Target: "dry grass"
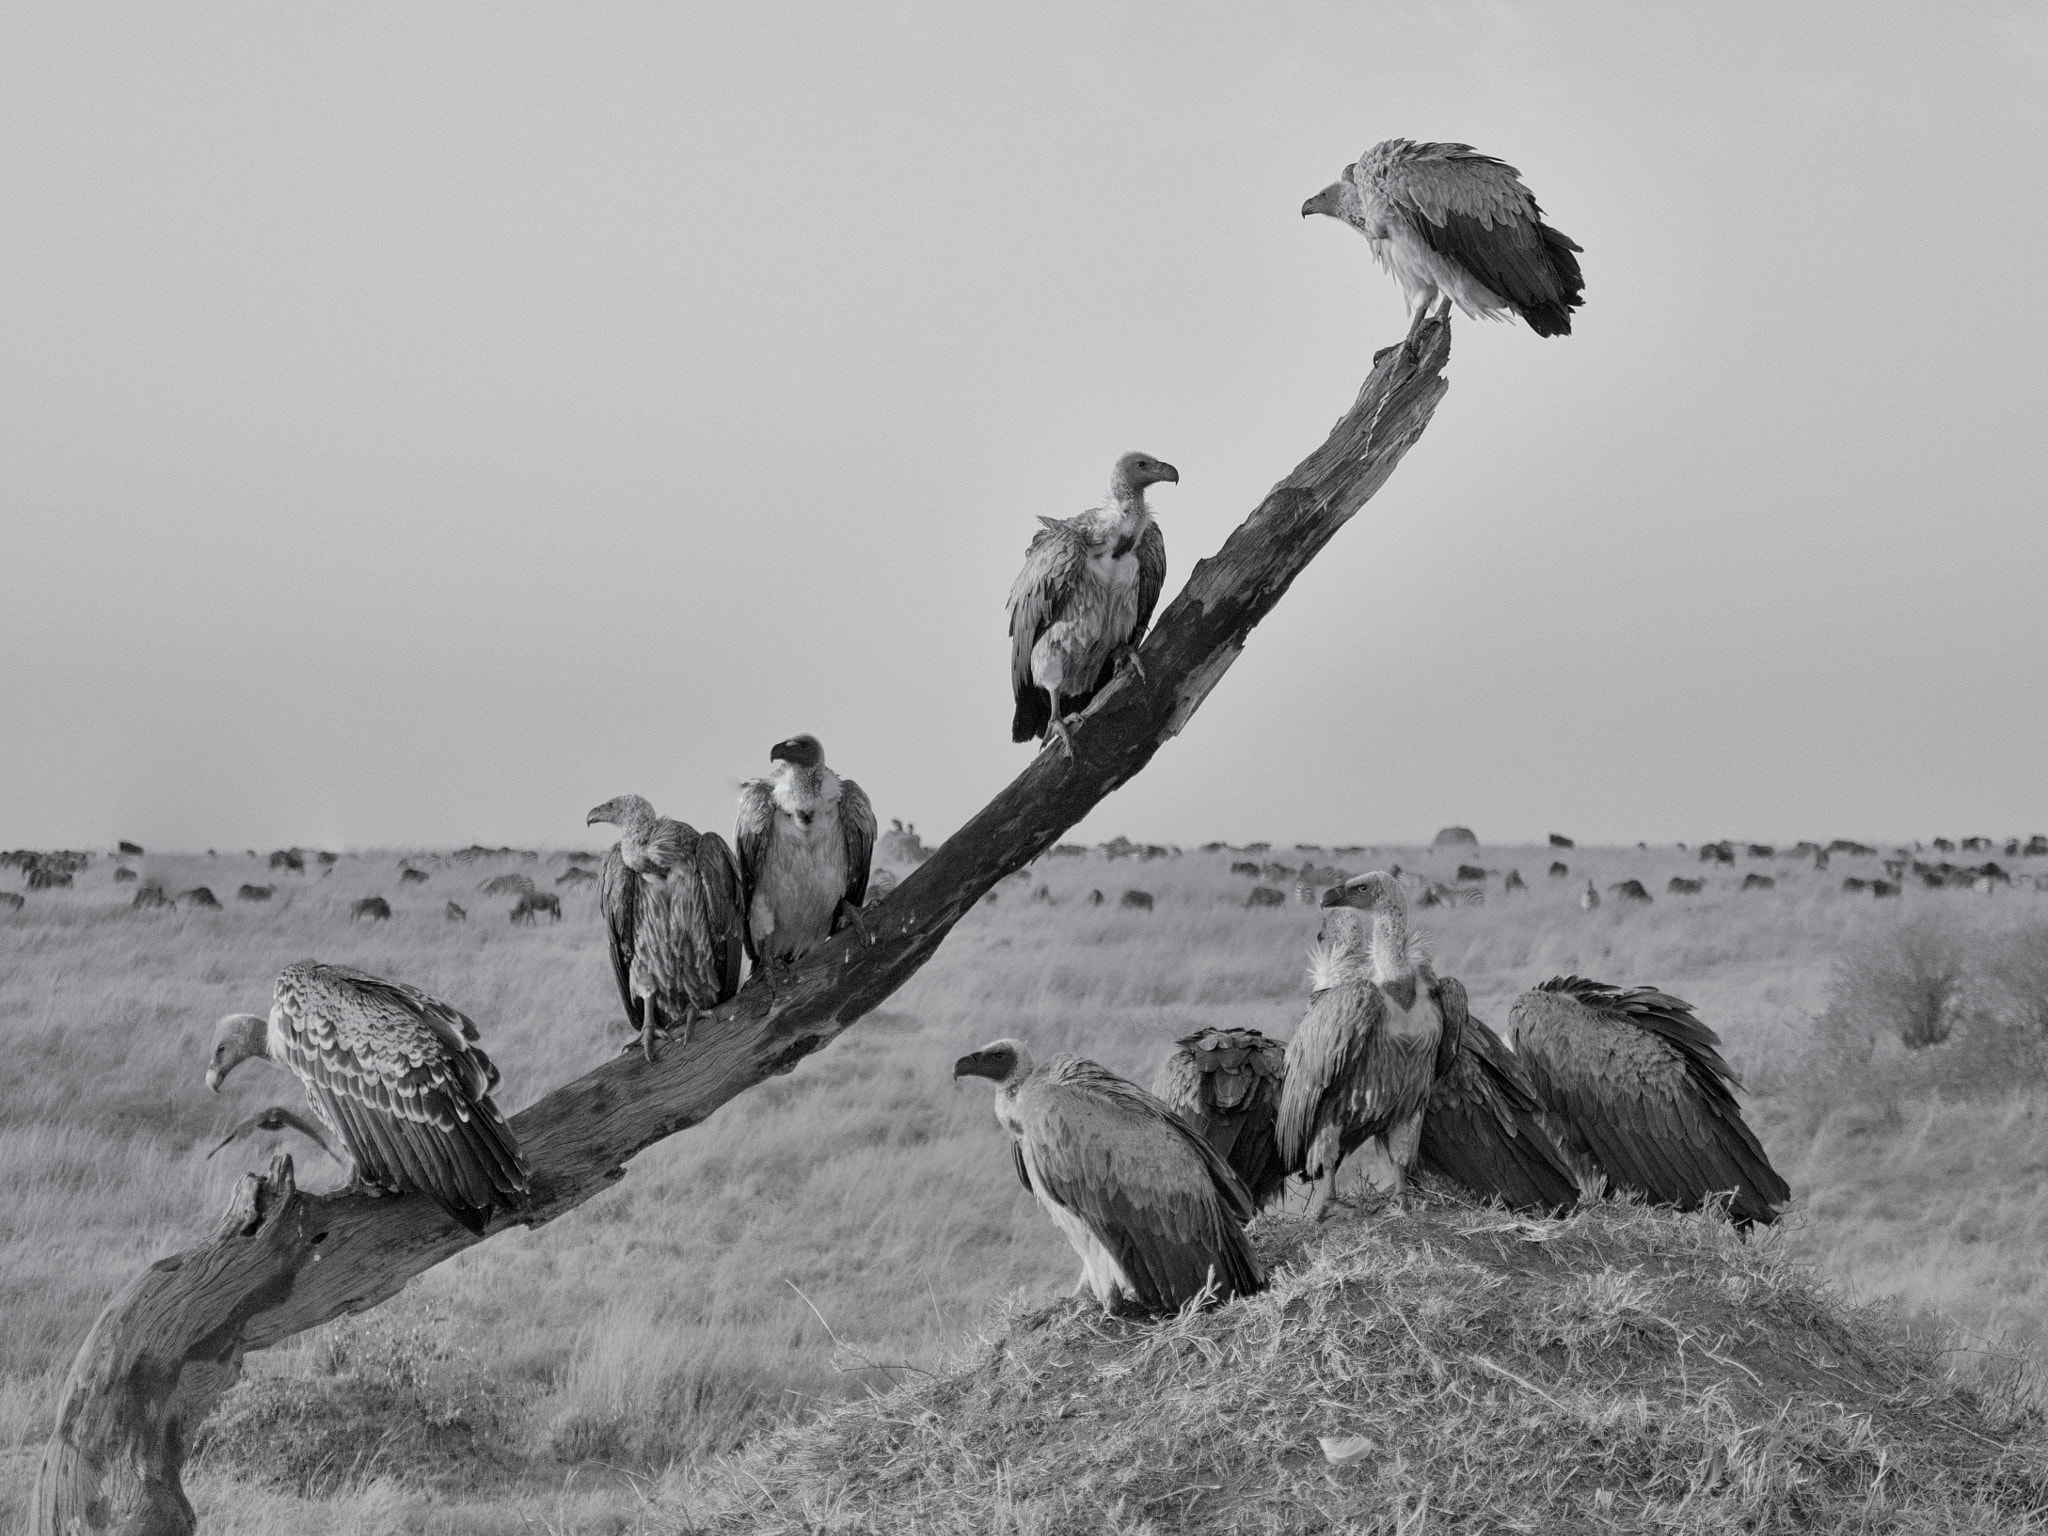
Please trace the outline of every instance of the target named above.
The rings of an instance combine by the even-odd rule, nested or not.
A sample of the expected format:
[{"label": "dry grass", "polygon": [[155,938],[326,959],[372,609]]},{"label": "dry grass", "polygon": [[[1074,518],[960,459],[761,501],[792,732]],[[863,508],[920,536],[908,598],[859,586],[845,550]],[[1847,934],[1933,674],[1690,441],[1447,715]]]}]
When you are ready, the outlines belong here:
[{"label": "dry grass", "polygon": [[[203,1511],[237,1529],[380,1529],[445,1515],[453,1529],[632,1529],[669,1466],[729,1451],[797,1409],[911,1373],[852,1369],[807,1303],[871,1361],[935,1369],[992,1308],[1067,1284],[1072,1259],[1011,1176],[983,1092],[950,1082],[953,1057],[999,1034],[1084,1052],[1144,1079],[1168,1037],[1209,1022],[1292,1032],[1315,914],[1298,906],[1248,911],[1227,854],[1147,863],[1050,858],[967,918],[931,967],[834,1047],[638,1159],[621,1185],[549,1229],[509,1233],[421,1277],[373,1320],[401,1339],[424,1327],[449,1353],[429,1363],[425,1415],[473,1360],[498,1416],[484,1442],[517,1452],[521,1475],[486,1499],[400,1447],[295,1481],[245,1410],[243,1445],[215,1445],[193,1483]],[[1482,1015],[1499,1022],[1513,993],[1554,971],[1661,984],[1697,1002],[1753,1085],[1752,1115],[1801,1202],[1787,1245],[1857,1293],[1967,1324],[1970,1366],[2048,1340],[2048,1286],[2037,1278],[2048,1200],[2032,1117],[2047,1103],[2036,1062],[2006,1023],[2022,1014],[2048,896],[1918,892],[1886,904],[1838,893],[1846,859],[1826,876],[1767,862],[1780,887],[1744,896],[1724,871],[1700,898],[1664,898],[1665,879],[1702,868],[1674,851],[1574,850],[1572,880],[1546,881],[1547,850],[1487,848],[1476,862],[1529,877],[1527,895],[1417,915],[1442,968],[1464,978]],[[308,955],[358,964],[427,986],[478,1018],[515,1109],[624,1044],[590,894],[565,895],[563,924],[516,929],[474,886],[492,872],[523,867],[547,882],[560,865],[440,865],[426,886],[399,886],[394,855],[363,856],[325,875],[283,876],[268,907],[233,902],[236,883],[273,878],[240,857],[145,861],[173,892],[205,882],[228,902],[224,912],[132,912],[106,861],[0,923],[0,1150],[10,1174],[0,1193],[0,1526],[18,1509],[64,1366],[94,1311],[136,1267],[201,1236],[270,1138],[204,1158],[221,1126],[295,1092],[286,1078],[248,1067],[217,1100],[199,1083],[207,1036],[221,1012],[262,1006],[278,965]],[[1932,914],[1954,926],[1984,973],[1948,1042],[1913,1054],[1824,1032],[1839,961]],[[346,1422],[350,1397],[382,1390],[368,1367],[333,1371],[324,1332],[253,1361],[249,1395]],[[1582,878],[1641,878],[1660,897],[1652,908],[1577,910]],[[1336,861],[1450,871],[1460,859],[1389,850]],[[392,901],[390,924],[350,924],[348,902],[375,893]],[[291,1142],[309,1183],[335,1176],[325,1159]],[[1157,895],[1150,914],[1115,906],[1133,885]],[[450,896],[470,906],[470,924],[443,922]],[[1058,904],[1027,900],[1044,881]]]}]

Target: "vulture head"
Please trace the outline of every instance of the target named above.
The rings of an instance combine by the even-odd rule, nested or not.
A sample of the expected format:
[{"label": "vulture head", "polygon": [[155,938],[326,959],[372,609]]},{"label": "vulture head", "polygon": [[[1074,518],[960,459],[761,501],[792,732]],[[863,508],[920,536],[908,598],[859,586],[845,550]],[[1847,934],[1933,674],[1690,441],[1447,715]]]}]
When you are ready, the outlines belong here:
[{"label": "vulture head", "polygon": [[1348,167],[1346,173],[1337,181],[1307,200],[1302,206],[1301,213],[1303,217],[1319,214],[1342,220],[1362,212],[1360,196]]},{"label": "vulture head", "polygon": [[1124,454],[1117,462],[1111,480],[1111,496],[1120,501],[1137,496],[1148,486],[1157,483],[1178,483],[1178,471],[1174,466],[1142,452]]},{"label": "vulture head", "polygon": [[636,794],[625,794],[614,798],[592,809],[587,816],[585,825],[609,824],[626,831],[653,822],[657,814],[650,802]]},{"label": "vulture head", "polygon": [[1004,1087],[1020,1081],[1031,1071],[1033,1064],[1028,1050],[1022,1042],[1012,1039],[999,1039],[957,1060],[953,1074],[955,1079],[970,1076],[987,1078]]},{"label": "vulture head", "polygon": [[222,1082],[234,1068],[247,1058],[268,1058],[268,1020],[264,1016],[247,1013],[234,1013],[223,1017],[216,1027],[213,1049],[206,1075],[206,1083],[210,1090],[218,1093]]},{"label": "vulture head", "polygon": [[770,756],[771,762],[786,762],[797,768],[811,769],[823,766],[824,758],[822,747],[817,738],[806,733],[779,742],[771,749]]},{"label": "vulture head", "polygon": [[1324,892],[1320,902],[1324,908],[1345,907],[1376,913],[1383,911],[1405,911],[1405,897],[1395,876],[1386,872],[1375,871],[1358,876]]}]

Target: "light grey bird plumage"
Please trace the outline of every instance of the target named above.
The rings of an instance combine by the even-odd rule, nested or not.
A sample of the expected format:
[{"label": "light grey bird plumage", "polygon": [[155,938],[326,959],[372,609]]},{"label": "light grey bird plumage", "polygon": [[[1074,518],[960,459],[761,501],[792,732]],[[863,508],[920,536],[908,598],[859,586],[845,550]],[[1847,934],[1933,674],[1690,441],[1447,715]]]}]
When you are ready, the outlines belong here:
[{"label": "light grey bird plumage", "polygon": [[1102,505],[1068,519],[1043,518],[1008,598],[1014,698],[1013,741],[1053,738],[1072,756],[1067,717],[1082,712],[1122,665],[1135,665],[1135,650],[1148,627],[1166,578],[1164,540],[1144,495],[1148,485],[1178,482],[1178,469],[1144,453],[1123,454],[1113,470],[1108,498]]},{"label": "light grey bird plumage", "polygon": [[622,836],[605,857],[600,876],[600,906],[606,921],[612,965],[625,1011],[648,1062],[654,1061],[657,1037],[677,1027],[686,1045],[695,1019],[732,997],[739,990],[745,941],[745,899],[738,864],[722,837],[659,814],[643,796],[623,794],[589,811],[586,825],[605,823],[619,827]]},{"label": "light grey bird plumage", "polygon": [[1303,204],[1302,215],[1322,214],[1345,222],[1365,236],[1376,261],[1397,279],[1415,323],[1454,304],[1473,318],[1503,319],[1519,315],[1539,336],[1569,335],[1573,310],[1582,305],[1583,279],[1576,256],[1582,247],[1542,221],[1542,210],[1514,168],[1467,145],[1391,139],[1369,149],[1334,183]]},{"label": "light grey bird plumage", "polygon": [[1077,1291],[1088,1288],[1107,1311],[1169,1312],[1207,1294],[1219,1302],[1258,1291],[1264,1275],[1242,1226],[1256,1211],[1250,1195],[1226,1161],[1205,1140],[1150,1094],[1089,1060],[1065,1055],[1038,1066],[1018,1040],[997,1040],[956,1062],[954,1077],[981,1076],[997,1083],[995,1114],[1010,1138],[1017,1175],[1061,1230],[1084,1263]]},{"label": "light grey bird plumage", "polygon": [[854,780],[842,778],[825,765],[822,746],[807,733],[781,742],[771,749],[771,773],[741,785],[736,843],[744,892],[747,952],[756,970],[766,974],[772,989],[775,969],[797,960],[846,924],[872,942],[860,913],[869,880],[878,823],[867,795]]}]

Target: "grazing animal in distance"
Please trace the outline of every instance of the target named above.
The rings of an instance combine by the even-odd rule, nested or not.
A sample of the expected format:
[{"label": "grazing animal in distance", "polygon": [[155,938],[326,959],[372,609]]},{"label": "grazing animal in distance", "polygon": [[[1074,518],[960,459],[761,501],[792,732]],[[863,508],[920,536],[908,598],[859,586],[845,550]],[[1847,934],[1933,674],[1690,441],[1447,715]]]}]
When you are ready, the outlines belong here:
[{"label": "grazing animal in distance", "polygon": [[1124,665],[1137,668],[1136,655],[1164,585],[1166,565],[1163,537],[1144,495],[1150,484],[1179,482],[1176,468],[1145,453],[1127,453],[1118,459],[1111,476],[1108,498],[1102,505],[1068,519],[1043,518],[1008,598],[1014,699],[1013,741],[1057,740],[1071,759],[1074,750],[1067,719],[1081,714]]},{"label": "grazing animal in distance", "polygon": [[1247,908],[1262,907],[1280,907],[1285,905],[1286,895],[1278,888],[1263,885],[1252,888],[1245,904]]},{"label": "grazing animal in distance", "polygon": [[70,887],[73,883],[73,874],[70,870],[40,864],[29,869],[26,878],[27,887],[30,891]]},{"label": "grazing animal in distance", "polygon": [[510,1129],[489,1095],[500,1079],[497,1068],[476,1044],[480,1033],[470,1018],[416,988],[347,967],[307,962],[287,966],[278,977],[270,1015],[229,1014],[218,1025],[205,1081],[214,1092],[242,1060],[265,1059],[298,1077],[314,1112],[352,1163],[350,1190],[428,1195],[470,1231],[481,1234],[494,1211],[519,1211],[530,1203],[530,1176]]},{"label": "grazing animal in distance", "polygon": [[131,856],[140,857],[144,855],[145,849],[140,845],[128,840],[120,840],[117,846],[117,853],[122,856]]},{"label": "grazing animal in distance", "polygon": [[1775,877],[1758,874],[1753,872],[1745,875],[1740,888],[1744,891],[1775,888],[1776,882]]},{"label": "grazing animal in distance", "polygon": [[509,921],[516,925],[522,921],[529,926],[536,926],[537,914],[544,911],[548,913],[553,921],[559,922],[562,916],[559,897],[551,893],[531,891],[521,895],[508,914]]},{"label": "grazing animal in distance", "polygon": [[1464,864],[1460,864],[1457,869],[1455,879],[1461,883],[1483,882],[1487,877],[1487,871],[1482,867]]},{"label": "grazing animal in distance", "polygon": [[1467,1011],[1463,988],[1454,981],[1439,982],[1417,951],[1409,931],[1404,897],[1395,877],[1375,870],[1332,889],[1323,896],[1324,918],[1310,965],[1311,1002],[1287,1049],[1287,1071],[1277,1131],[1282,1158],[1289,1172],[1301,1174],[1316,1185],[1308,1213],[1315,1221],[1325,1218],[1342,1160],[1364,1142],[1383,1137],[1394,1167],[1396,1190],[1413,1160],[1423,1111],[1436,1078],[1449,1069]]},{"label": "grazing animal in distance", "polygon": [[1569,335],[1573,310],[1583,304],[1583,277],[1576,256],[1583,248],[1541,220],[1542,210],[1513,167],[1462,144],[1391,139],[1369,148],[1336,182],[1303,203],[1302,215],[1322,214],[1347,223],[1365,237],[1377,263],[1398,281],[1414,327],[1435,313],[1447,316],[1453,303],[1470,318],[1506,319],[1519,315],[1539,337]]},{"label": "grazing animal in distance", "polygon": [[599,902],[606,921],[612,966],[622,1003],[648,1063],[655,1061],[657,1037],[678,1026],[686,1046],[695,1020],[738,992],[745,944],[745,902],[739,867],[728,845],[714,832],[699,833],[687,824],[658,814],[645,798],[628,794],[606,802],[587,813],[587,825],[609,823],[623,834],[604,859]]},{"label": "grazing animal in distance", "polygon": [[466,909],[451,899],[444,907],[444,918],[448,921],[466,921],[468,915]]},{"label": "grazing animal in distance", "polygon": [[1575,849],[1575,843],[1573,839],[1553,832],[1548,835],[1548,846],[1553,849]]},{"label": "grazing animal in distance", "polygon": [[1037,904],[1050,905],[1057,905],[1056,900],[1048,884],[1042,883],[1032,892],[1031,901]]},{"label": "grazing animal in distance", "polygon": [[239,886],[237,893],[237,900],[255,902],[263,902],[271,900],[274,894],[274,886],[244,883]]},{"label": "grazing animal in distance", "polygon": [[508,873],[494,876],[479,884],[478,889],[480,894],[495,895],[515,893],[523,895],[530,894],[536,889],[531,878],[522,873]]},{"label": "grazing animal in distance", "polygon": [[200,886],[182,893],[179,900],[196,908],[220,910],[221,904],[208,887]]},{"label": "grazing animal in distance", "polygon": [[15,892],[0,892],[0,909],[19,911],[25,907],[25,898],[22,894]]},{"label": "grazing animal in distance", "polygon": [[1672,877],[1667,886],[1667,893],[1676,895],[1697,894],[1703,890],[1705,883],[1703,879],[1680,877]]},{"label": "grazing animal in distance", "polygon": [[1089,1060],[1063,1055],[1037,1067],[1022,1042],[1000,1039],[957,1061],[954,1077],[979,1076],[996,1082],[996,1116],[1010,1136],[1017,1175],[1065,1235],[1084,1265],[1077,1291],[1087,1287],[1107,1312],[1166,1313],[1203,1298],[1221,1302],[1259,1291],[1265,1279],[1242,1225],[1256,1213],[1252,1197],[1231,1167],[1207,1141],[1151,1095]]},{"label": "grazing animal in distance", "polygon": [[600,876],[586,868],[575,866],[564,871],[554,882],[558,887],[563,886],[578,887],[597,882]]},{"label": "grazing animal in distance", "polygon": [[149,909],[172,908],[175,904],[159,885],[153,883],[139,886],[130,904],[133,909]]},{"label": "grazing animal in distance", "polygon": [[1154,909],[1154,897],[1152,893],[1136,889],[1127,889],[1122,895],[1119,903],[1122,908],[1150,911]]},{"label": "grazing animal in distance", "polygon": [[1844,878],[1841,884],[1842,891],[1846,893],[1856,893],[1869,889],[1872,883],[1869,879],[1851,876]]},{"label": "grazing animal in distance", "polygon": [[1647,904],[1651,903],[1653,899],[1639,879],[1629,879],[1609,886],[1610,892],[1618,896],[1621,900]]},{"label": "grazing animal in distance", "polygon": [[1520,873],[1518,868],[1511,868],[1507,873],[1504,882],[1504,891],[1514,891],[1527,889],[1527,882]]},{"label": "grazing animal in distance", "polygon": [[298,852],[290,850],[276,850],[269,855],[268,866],[273,869],[284,869],[295,872],[304,873],[304,859]]},{"label": "grazing animal in distance", "polygon": [[400,871],[400,884],[414,884],[427,883],[430,878],[428,872],[409,866]]},{"label": "grazing animal in distance", "polygon": [[1276,1140],[1277,1117],[1285,1071],[1285,1042],[1274,1041],[1256,1030],[1205,1028],[1180,1038],[1158,1069],[1152,1087],[1152,1094],[1206,1140],[1241,1179],[1257,1208],[1264,1208],[1283,1193],[1287,1174]]},{"label": "grazing animal in distance", "polygon": [[865,943],[873,943],[860,911],[868,885],[878,823],[867,795],[855,781],[842,778],[826,766],[821,745],[815,737],[804,733],[773,746],[769,775],[742,783],[735,843],[744,890],[746,950],[755,970],[764,974],[773,993],[775,968],[795,962],[844,926],[851,926]]},{"label": "grazing animal in distance", "polygon": [[1593,881],[1589,879],[1584,890],[1580,896],[1579,903],[1582,909],[1588,911],[1597,910],[1601,904],[1601,897]]},{"label": "grazing animal in distance", "polygon": [[138,880],[138,876],[136,871],[125,866],[117,866],[112,877],[115,883],[120,883]]},{"label": "grazing animal in distance", "polygon": [[1105,898],[1104,893],[1098,889],[1094,889],[1089,892],[1088,901],[1091,906],[1098,906],[1104,904]]},{"label": "grazing animal in distance", "polygon": [[387,901],[379,896],[372,896],[355,901],[350,907],[351,922],[361,919],[385,921],[391,917],[391,910]]},{"label": "grazing animal in distance", "polygon": [[1552,861],[1548,870],[1548,878],[1568,878],[1570,873],[1568,864],[1562,861]]},{"label": "grazing animal in distance", "polygon": [[1241,860],[1232,862],[1230,869],[1233,874],[1259,878],[1262,871],[1261,865],[1257,861]]},{"label": "grazing animal in distance", "polygon": [[1568,975],[1545,983],[1519,997],[1510,1015],[1514,1044],[1529,1082],[1549,1115],[1553,1138],[1579,1173],[1582,1191],[1589,1199],[1614,1190],[1634,1191],[1652,1202],[1694,1210],[1714,1193],[1734,1191],[1729,1213],[1740,1225],[1773,1221],[1791,1196],[1788,1185],[1772,1166],[1733,1098],[1736,1076],[1718,1053],[1719,1040],[1684,1001],[1648,987],[1623,989]]}]

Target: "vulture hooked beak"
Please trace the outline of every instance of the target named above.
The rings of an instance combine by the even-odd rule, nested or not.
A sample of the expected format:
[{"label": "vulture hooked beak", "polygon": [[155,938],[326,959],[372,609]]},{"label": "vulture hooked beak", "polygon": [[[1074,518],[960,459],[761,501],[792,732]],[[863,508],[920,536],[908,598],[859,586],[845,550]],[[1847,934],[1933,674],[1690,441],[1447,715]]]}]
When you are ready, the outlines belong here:
[{"label": "vulture hooked beak", "polygon": [[204,1077],[209,1090],[217,1094],[221,1089],[222,1075],[218,1069],[209,1066]]},{"label": "vulture hooked beak", "polygon": [[1339,216],[1339,202],[1342,183],[1333,183],[1303,203],[1301,211],[1302,217],[1318,214],[1335,217]]},{"label": "vulture hooked beak", "polygon": [[1009,1051],[1001,1049],[984,1049],[959,1058],[956,1063],[953,1075],[955,1080],[968,1076],[982,1077],[1000,1081],[1007,1077],[1016,1060]]},{"label": "vulture hooked beak", "polygon": [[1345,889],[1342,885],[1330,887],[1323,892],[1319,905],[1324,908],[1329,908],[1347,905]]}]

